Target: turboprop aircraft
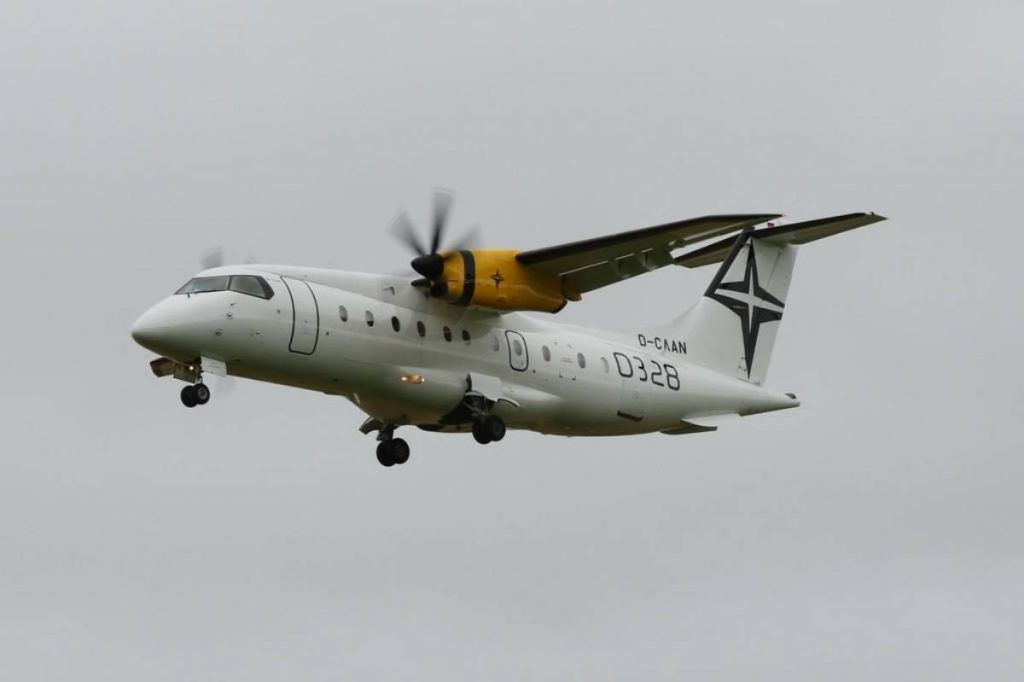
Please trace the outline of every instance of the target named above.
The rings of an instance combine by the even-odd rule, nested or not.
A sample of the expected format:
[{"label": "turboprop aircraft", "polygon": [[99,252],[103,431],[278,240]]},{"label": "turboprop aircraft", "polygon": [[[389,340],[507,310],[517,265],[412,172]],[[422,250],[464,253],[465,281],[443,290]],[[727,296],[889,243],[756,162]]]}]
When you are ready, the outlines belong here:
[{"label": "turboprop aircraft", "polygon": [[[652,432],[676,435],[716,430],[699,419],[719,415],[751,415],[799,406],[796,396],[763,387],[785,305],[798,246],[885,219],[871,212],[777,225],[780,214],[712,215],[576,242],[523,251],[441,247],[452,202],[449,193],[436,193],[429,247],[422,243],[404,212],[393,231],[417,252],[410,265],[419,277],[358,273],[310,267],[248,264],[207,268],[140,316],[130,332],[138,343],[161,356],[150,363],[153,373],[185,381],[179,399],[189,409],[211,400],[203,375],[231,375],[346,397],[368,416],[359,430],[377,437],[376,457],[384,467],[409,460],[410,446],[394,432],[405,425],[445,433],[470,432],[481,445],[501,440],[509,428],[567,436],[620,436]],[[558,323],[552,316],[588,292],[666,266],[695,267],[719,264],[702,298],[675,319],[627,330],[599,330]]]}]

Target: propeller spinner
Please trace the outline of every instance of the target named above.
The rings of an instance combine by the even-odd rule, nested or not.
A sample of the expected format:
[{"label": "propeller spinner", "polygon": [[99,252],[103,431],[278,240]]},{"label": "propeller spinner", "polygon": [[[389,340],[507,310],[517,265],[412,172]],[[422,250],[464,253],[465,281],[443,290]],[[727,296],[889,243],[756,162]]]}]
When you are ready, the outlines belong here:
[{"label": "propeller spinner", "polygon": [[[441,248],[454,198],[451,192],[439,190],[434,192],[432,220],[429,245],[429,250],[420,238],[406,211],[402,210],[396,218],[391,233],[417,255],[412,260],[410,265],[414,271],[423,277],[425,281],[418,280],[415,284],[429,285],[430,296],[441,297],[447,293],[448,285],[443,279],[445,264],[444,253]],[[458,251],[469,247],[478,241],[478,230],[475,226],[445,252]]]}]

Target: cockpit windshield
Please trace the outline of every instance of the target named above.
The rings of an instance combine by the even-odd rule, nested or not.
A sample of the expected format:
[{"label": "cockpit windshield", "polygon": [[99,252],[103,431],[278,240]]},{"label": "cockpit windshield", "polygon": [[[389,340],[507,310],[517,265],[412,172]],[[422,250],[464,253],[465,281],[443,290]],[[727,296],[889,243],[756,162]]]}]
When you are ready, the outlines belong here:
[{"label": "cockpit windshield", "polygon": [[175,294],[193,294],[210,292],[215,291],[224,291],[228,289],[230,276],[215,276],[213,277],[201,277],[193,278],[178,290]]},{"label": "cockpit windshield", "polygon": [[174,293],[179,294],[195,294],[228,290],[265,299],[270,299],[274,293],[269,284],[261,277],[253,275],[223,275],[221,276],[198,277],[190,280]]}]

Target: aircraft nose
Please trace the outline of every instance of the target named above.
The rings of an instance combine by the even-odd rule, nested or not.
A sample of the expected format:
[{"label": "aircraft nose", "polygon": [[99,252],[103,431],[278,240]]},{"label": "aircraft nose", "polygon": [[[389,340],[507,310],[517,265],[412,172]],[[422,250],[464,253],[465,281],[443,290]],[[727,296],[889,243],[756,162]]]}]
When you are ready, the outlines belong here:
[{"label": "aircraft nose", "polygon": [[132,325],[131,334],[136,343],[153,352],[172,358],[185,357],[193,357],[199,354],[212,343],[211,335],[219,335],[219,331],[212,323],[217,319],[216,300],[211,300],[207,302],[192,300],[184,296],[170,296],[159,302],[143,313]]},{"label": "aircraft nose", "polygon": [[156,312],[155,307],[149,309],[138,318],[133,324],[131,330],[131,337],[140,345],[147,348],[159,342],[161,331],[164,325],[160,323],[159,316]]},{"label": "aircraft nose", "polygon": [[189,333],[191,328],[189,316],[181,308],[179,300],[170,297],[157,303],[143,313],[132,325],[131,336],[140,345],[151,351],[166,355],[173,352],[191,340]]}]

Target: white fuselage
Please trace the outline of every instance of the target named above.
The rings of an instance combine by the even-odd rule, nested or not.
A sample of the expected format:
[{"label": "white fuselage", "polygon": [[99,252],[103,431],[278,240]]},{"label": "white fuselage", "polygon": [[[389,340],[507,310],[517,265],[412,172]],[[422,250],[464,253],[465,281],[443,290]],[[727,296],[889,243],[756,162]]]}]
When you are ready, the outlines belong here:
[{"label": "white fuselage", "polygon": [[148,349],[185,364],[203,357],[224,362],[231,375],[344,396],[381,424],[411,424],[437,430],[468,430],[451,416],[471,389],[487,397],[509,427],[563,435],[616,435],[671,430],[691,418],[722,414],[750,414],[797,406],[795,399],[687,362],[683,340],[661,339],[651,332],[642,347],[638,336],[648,332],[625,333],[582,329],[516,313],[501,314],[472,307],[460,307],[430,298],[404,278],[289,266],[248,266],[213,269],[203,275],[249,272],[263,276],[275,291],[269,300],[230,291],[170,295],[137,320],[132,335]]}]

